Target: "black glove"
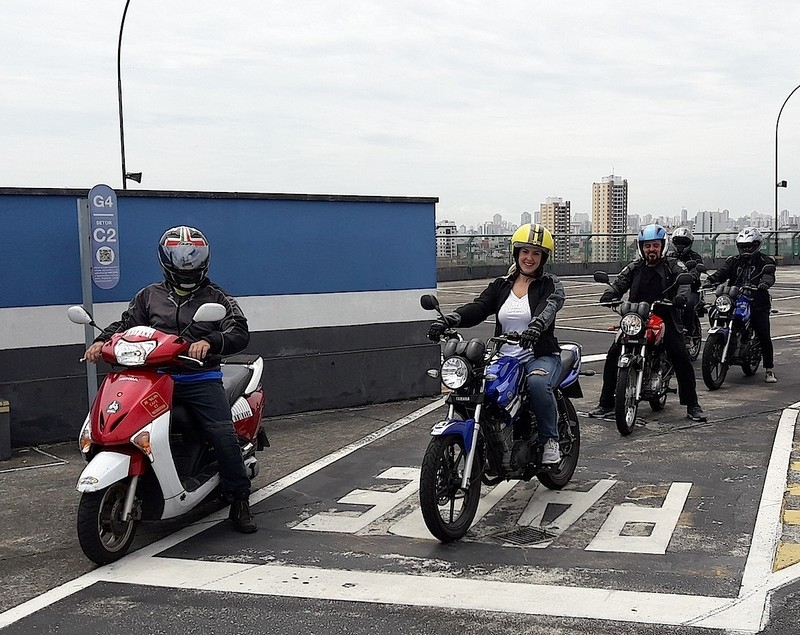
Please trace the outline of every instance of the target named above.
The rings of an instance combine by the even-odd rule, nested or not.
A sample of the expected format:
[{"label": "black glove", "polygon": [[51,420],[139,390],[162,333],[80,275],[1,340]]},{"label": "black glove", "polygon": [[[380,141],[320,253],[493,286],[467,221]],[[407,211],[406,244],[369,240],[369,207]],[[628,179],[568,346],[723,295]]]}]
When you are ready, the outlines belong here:
[{"label": "black glove", "polygon": [[444,316],[444,319],[440,318],[433,322],[430,327],[427,336],[429,340],[436,342],[440,341],[441,337],[445,330],[451,327],[455,327],[459,325],[462,317],[456,313],[451,313]]},{"label": "black glove", "polygon": [[673,306],[680,308],[684,307],[686,304],[687,300],[685,296],[676,296],[673,300]]},{"label": "black glove", "polygon": [[758,284],[757,289],[760,290],[765,291],[769,289],[769,285],[765,282],[762,282]]},{"label": "black glove", "polygon": [[611,303],[619,299],[613,291],[609,290],[601,294],[600,303],[604,304]]},{"label": "black glove", "polygon": [[544,326],[541,320],[534,318],[520,336],[519,345],[525,349],[532,349],[544,330]]}]

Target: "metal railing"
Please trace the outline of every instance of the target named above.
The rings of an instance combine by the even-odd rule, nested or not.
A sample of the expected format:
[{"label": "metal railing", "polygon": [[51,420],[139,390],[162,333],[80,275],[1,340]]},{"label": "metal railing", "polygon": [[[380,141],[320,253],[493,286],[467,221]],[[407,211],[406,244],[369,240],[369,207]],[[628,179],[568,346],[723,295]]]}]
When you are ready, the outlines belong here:
[{"label": "metal railing", "polygon": [[[636,258],[636,233],[619,234],[580,234],[554,235],[556,247],[552,262],[562,264],[592,264],[608,262],[630,262]],[[445,236],[437,234],[437,268],[457,267],[497,266],[509,263],[511,235],[483,234],[450,234]],[[738,232],[695,233],[692,249],[708,260],[723,259],[736,254],[735,238]],[[777,259],[785,264],[800,264],[800,231],[784,230],[778,232],[777,249]],[[775,231],[762,230],[763,239],[762,250],[775,257]]]}]

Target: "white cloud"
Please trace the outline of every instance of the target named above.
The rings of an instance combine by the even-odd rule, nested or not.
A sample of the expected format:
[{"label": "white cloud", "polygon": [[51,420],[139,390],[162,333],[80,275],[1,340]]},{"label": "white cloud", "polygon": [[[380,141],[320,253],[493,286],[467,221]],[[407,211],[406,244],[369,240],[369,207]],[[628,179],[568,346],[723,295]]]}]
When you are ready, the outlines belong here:
[{"label": "white cloud", "polygon": [[[764,5],[747,1],[647,3],[633,0],[560,2],[378,1],[212,2],[208,0],[131,0],[122,43],[126,155],[129,169],[144,172],[143,188],[440,196],[439,216],[476,224],[497,210],[513,221],[551,195],[570,199],[574,212],[589,211],[591,184],[612,171],[629,179],[631,212],[675,214],[685,205],[689,210],[728,208],[734,213],[772,212],[775,121],[782,102],[798,82],[800,4],[784,0]],[[4,0],[0,23],[0,75],[5,91],[0,107],[0,172],[5,186],[90,186],[100,181],[119,186],[116,50],[123,1],[89,0],[69,3]],[[800,215],[800,96],[785,108],[780,125],[780,176],[790,183],[781,193],[781,205]]]}]

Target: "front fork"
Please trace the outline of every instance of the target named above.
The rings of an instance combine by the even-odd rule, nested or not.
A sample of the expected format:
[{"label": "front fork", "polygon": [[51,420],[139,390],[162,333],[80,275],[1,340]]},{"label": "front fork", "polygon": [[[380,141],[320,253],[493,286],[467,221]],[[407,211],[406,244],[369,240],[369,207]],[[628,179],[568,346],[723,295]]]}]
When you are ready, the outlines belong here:
[{"label": "front fork", "polygon": [[621,346],[618,368],[627,368],[636,370],[637,374],[636,391],[636,402],[640,400],[644,376],[644,361],[646,344],[642,344],[637,357],[626,352],[626,344],[622,343]]},{"label": "front fork", "polygon": [[721,325],[720,326],[715,318],[714,325],[709,330],[708,334],[709,336],[716,333],[722,333],[725,339],[725,342],[721,356],[720,363],[724,364],[726,362],[731,341],[733,338],[732,326],[730,323]]}]

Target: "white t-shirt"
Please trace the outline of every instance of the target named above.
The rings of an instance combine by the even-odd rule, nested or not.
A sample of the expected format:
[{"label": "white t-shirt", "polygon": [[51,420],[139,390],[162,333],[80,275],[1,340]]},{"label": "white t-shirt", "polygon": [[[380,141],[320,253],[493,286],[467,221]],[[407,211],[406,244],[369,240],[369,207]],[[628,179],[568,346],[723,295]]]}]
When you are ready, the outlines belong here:
[{"label": "white t-shirt", "polygon": [[[501,332],[506,333],[515,331],[521,334],[528,326],[532,318],[528,297],[519,298],[512,291],[498,312],[498,319],[501,325]],[[533,351],[529,349],[524,349],[518,345],[503,344],[500,351],[503,355],[514,357],[523,362],[534,357]]]}]

